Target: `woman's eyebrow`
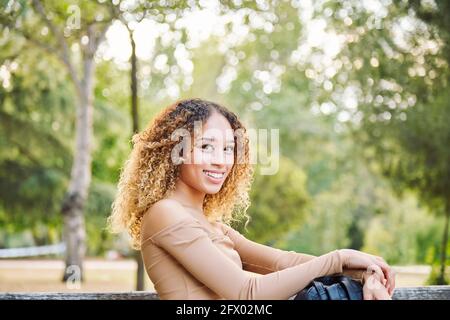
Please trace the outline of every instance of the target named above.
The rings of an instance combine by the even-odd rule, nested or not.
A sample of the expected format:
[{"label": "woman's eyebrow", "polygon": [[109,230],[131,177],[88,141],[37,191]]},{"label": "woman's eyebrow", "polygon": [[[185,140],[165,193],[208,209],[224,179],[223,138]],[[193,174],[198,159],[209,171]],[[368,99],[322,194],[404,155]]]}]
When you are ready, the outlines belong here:
[{"label": "woman's eyebrow", "polygon": [[[201,140],[213,141],[217,140],[215,138],[203,137],[198,140]],[[227,143],[233,143],[235,142],[234,139],[232,140],[227,140]]]}]

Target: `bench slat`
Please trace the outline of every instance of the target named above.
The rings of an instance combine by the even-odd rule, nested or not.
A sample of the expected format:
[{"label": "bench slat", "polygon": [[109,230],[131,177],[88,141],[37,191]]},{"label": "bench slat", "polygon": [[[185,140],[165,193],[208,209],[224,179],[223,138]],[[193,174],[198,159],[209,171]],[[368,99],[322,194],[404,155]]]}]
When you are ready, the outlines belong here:
[{"label": "bench slat", "polygon": [[153,292],[146,292],[132,291],[130,292],[103,292],[99,293],[93,292],[82,292],[84,293],[76,292],[72,293],[70,292],[45,292],[33,293],[35,292],[25,293],[0,293],[0,300],[160,300],[157,294]]},{"label": "bench slat", "polygon": [[[99,293],[93,292],[87,292],[83,293],[77,292],[65,292],[61,293],[55,292],[40,292],[36,293],[32,292],[10,293],[0,293],[0,300],[159,300],[158,294],[154,292],[138,291],[132,291],[128,292],[103,292]],[[424,287],[409,287],[397,288],[395,289],[393,299],[396,300],[450,300],[450,286],[428,286]]]},{"label": "bench slat", "polygon": [[450,286],[426,286],[422,287],[410,287],[396,288],[394,292],[393,299],[396,300],[450,300]]}]

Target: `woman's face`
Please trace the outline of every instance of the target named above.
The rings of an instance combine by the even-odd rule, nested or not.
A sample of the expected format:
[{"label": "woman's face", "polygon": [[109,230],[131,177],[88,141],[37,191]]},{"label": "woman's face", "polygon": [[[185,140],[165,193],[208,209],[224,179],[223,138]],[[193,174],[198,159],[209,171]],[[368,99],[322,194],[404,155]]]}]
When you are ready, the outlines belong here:
[{"label": "woman's face", "polygon": [[185,163],[181,164],[180,179],[189,186],[201,192],[208,194],[214,194],[219,192],[234,163],[234,147],[235,149],[234,134],[231,125],[225,117],[217,112],[213,112],[206,122],[202,124],[201,134],[194,136],[193,147],[190,156]]}]

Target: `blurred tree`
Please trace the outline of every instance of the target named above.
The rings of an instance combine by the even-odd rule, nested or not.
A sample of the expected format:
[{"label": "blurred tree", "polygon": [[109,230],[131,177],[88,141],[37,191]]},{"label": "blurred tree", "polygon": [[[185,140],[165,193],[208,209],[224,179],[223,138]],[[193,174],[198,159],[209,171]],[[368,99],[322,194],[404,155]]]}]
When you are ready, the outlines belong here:
[{"label": "blurred tree", "polygon": [[[421,145],[425,152],[432,152],[433,154],[426,157],[425,161],[426,165],[426,172],[431,165],[434,171],[432,175],[427,175],[425,183],[420,183],[419,189],[430,187],[434,189],[429,195],[424,195],[427,200],[433,202],[437,199],[444,211],[445,221],[442,239],[441,249],[440,272],[436,282],[439,284],[444,284],[449,282],[445,278],[445,268],[447,261],[447,251],[449,247],[448,238],[450,214],[450,198],[449,194],[450,180],[450,151],[448,146],[450,145],[450,112],[448,83],[450,79],[450,74],[448,67],[450,64],[450,22],[449,18],[450,12],[450,3],[447,1],[439,0],[435,2],[429,3],[422,1],[414,0],[409,3],[409,7],[412,8],[419,18],[430,26],[432,32],[436,32],[438,40],[442,41],[441,53],[447,63],[445,75],[441,78],[443,81],[443,88],[438,85],[437,92],[443,90],[442,95],[438,95],[436,101],[429,101],[433,105],[432,110],[426,112],[428,124],[433,124],[436,120],[440,122],[436,129],[437,130],[445,129],[437,136],[433,134],[427,138],[436,140],[431,143],[428,142]],[[420,114],[415,114],[417,122],[418,117],[422,116],[424,111],[422,109]],[[431,162],[438,162],[437,167],[429,163]],[[426,127],[422,124],[422,130],[419,130],[418,134]],[[430,179],[436,179],[435,183],[431,183]],[[416,189],[418,184],[412,182]],[[417,152],[414,149],[410,148],[410,151]]]},{"label": "blurred tree", "polygon": [[441,248],[441,273],[437,283],[446,284],[444,276],[448,243],[448,222],[450,215],[450,198],[448,194],[450,177],[450,126],[450,115],[448,86],[449,76],[449,23],[450,5],[445,1],[396,1],[392,3],[378,2],[375,8],[362,3],[350,1],[339,1],[327,6],[334,12],[328,20],[331,28],[338,31],[344,36],[343,49],[337,58],[345,68],[335,83],[335,89],[332,94],[322,90],[322,98],[339,106],[337,114],[355,129],[355,139],[363,143],[365,157],[376,161],[380,171],[391,179],[396,191],[401,194],[403,190],[414,189],[419,198],[438,214],[444,213],[445,219]]},{"label": "blurred tree", "polygon": [[[73,123],[74,117],[72,88],[56,59],[49,55],[43,55],[37,48],[29,47],[13,34],[3,35],[3,49],[0,53],[1,68],[7,71],[7,80],[0,85],[0,168],[0,224],[5,227],[0,232],[0,246],[44,245],[61,241],[60,236],[61,224],[60,207],[70,174],[73,150],[69,145],[75,129]],[[114,77],[114,85],[121,86],[121,74],[117,72],[113,63],[104,61],[97,72],[95,108],[93,114],[94,130],[96,134],[93,140],[94,147],[92,168],[93,178],[85,211],[89,218],[86,222],[87,234],[87,254],[103,254],[112,244],[110,235],[103,230],[110,208],[112,200],[111,192],[117,180],[120,168],[129,150],[127,137],[124,133],[130,126],[120,109],[113,103],[120,103],[120,99],[110,101],[104,97],[105,87],[115,90],[110,83],[110,77]],[[33,234],[33,239],[21,238],[20,234]]]},{"label": "blurred tree", "polygon": [[436,232],[440,225],[442,225],[442,217],[437,219],[424,210],[417,210],[417,201],[410,193],[400,202],[391,195],[385,197],[382,209],[382,213],[371,219],[365,238],[365,243],[362,249],[367,252],[378,255],[382,253],[384,258],[394,264],[419,263],[433,264],[433,261],[429,261],[427,254],[438,246],[440,241],[440,233]]},{"label": "blurred tree", "polygon": [[[67,182],[66,176],[71,166],[71,150],[66,141],[73,131],[70,125],[64,126],[67,121],[67,115],[72,107],[70,90],[65,83],[64,77],[60,75],[52,77],[51,73],[56,71],[58,67],[54,60],[45,59],[35,50],[24,50],[23,44],[12,37],[3,37],[3,46],[0,54],[1,68],[6,72],[7,76],[0,87],[0,154],[0,211],[5,211],[9,215],[4,215],[2,221],[9,226],[9,233],[20,232],[33,225],[32,221],[39,220],[54,227],[55,221],[54,212],[60,205]],[[40,112],[36,106],[45,105],[45,112]]]},{"label": "blurred tree", "polygon": [[[237,226],[238,230],[244,234],[248,234],[248,237],[255,241],[271,245],[284,234],[296,227],[303,221],[309,201],[309,197],[306,187],[306,177],[303,171],[299,168],[290,160],[286,158],[281,158],[278,172],[273,175],[264,175],[256,174],[253,186],[251,192],[251,200],[252,204],[247,212],[251,218],[246,229],[242,223]],[[259,172],[258,166],[256,172]]]},{"label": "blurred tree", "polygon": [[[64,219],[64,230],[63,234],[66,245],[66,267],[63,277],[64,281],[75,278],[83,281],[82,262],[85,251],[85,232],[83,210],[87,199],[89,186],[91,181],[92,115],[95,66],[95,54],[113,17],[110,12],[104,10],[95,2],[47,1],[43,3],[39,0],[29,1],[10,1],[5,4],[2,11],[1,20],[2,25],[10,31],[21,35],[31,44],[35,45],[58,58],[64,66],[69,75],[75,90],[76,106],[74,159],[72,164],[71,175],[68,188],[61,207],[61,211]],[[77,266],[77,273],[73,274],[73,266]]]}]

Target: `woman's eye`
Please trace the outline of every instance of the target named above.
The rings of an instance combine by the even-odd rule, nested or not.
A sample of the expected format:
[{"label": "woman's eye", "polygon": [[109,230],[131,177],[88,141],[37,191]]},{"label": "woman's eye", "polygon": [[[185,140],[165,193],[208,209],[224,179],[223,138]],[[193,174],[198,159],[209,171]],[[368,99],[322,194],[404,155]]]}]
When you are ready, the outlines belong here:
[{"label": "woman's eye", "polygon": [[234,146],[227,146],[225,149],[226,152],[231,153],[234,151]]},{"label": "woman's eye", "polygon": [[206,144],[202,145],[202,150],[209,151],[215,150],[214,149],[214,147],[210,144]]}]

